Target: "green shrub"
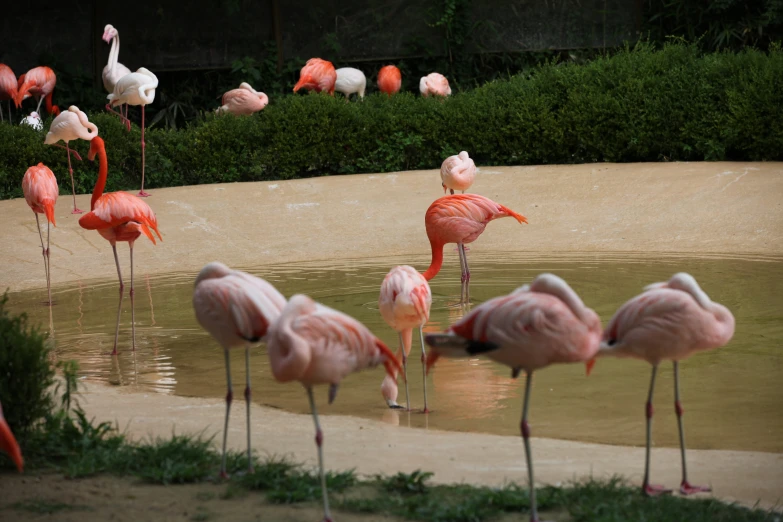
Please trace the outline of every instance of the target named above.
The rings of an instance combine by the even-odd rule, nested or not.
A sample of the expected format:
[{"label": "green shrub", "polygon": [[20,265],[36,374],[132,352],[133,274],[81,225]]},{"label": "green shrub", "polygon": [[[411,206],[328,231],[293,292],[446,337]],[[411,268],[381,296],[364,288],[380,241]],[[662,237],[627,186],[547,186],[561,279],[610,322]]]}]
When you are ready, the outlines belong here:
[{"label": "green shrub", "polygon": [[36,328],[28,327],[26,314],[12,315],[5,308],[8,298],[6,292],[0,300],[0,401],[3,407],[3,413],[11,429],[21,442],[40,420],[44,418],[54,406],[50,391],[54,381],[55,371],[49,360],[50,350],[46,341],[47,335],[42,333]]},{"label": "green shrub", "polygon": [[[783,50],[774,44],[767,53],[755,50],[701,54],[696,46],[672,42],[659,50],[645,43],[582,64],[549,62],[529,73],[489,83],[443,100],[402,93],[389,98],[379,94],[368,95],[362,102],[346,103],[343,98],[317,94],[274,97],[261,113],[245,117],[205,115],[198,121],[178,130],[152,128],[146,132],[147,184],[149,188],[207,183],[287,179],[322,175],[437,168],[445,157],[466,149],[479,165],[502,165],[680,160],[783,160],[783,68]],[[44,160],[58,177],[63,195],[70,191],[65,151],[43,145],[43,134],[21,126],[0,125],[0,198],[20,197],[22,175],[29,166]],[[140,184],[141,168],[140,131],[135,125],[129,134],[114,116],[100,113],[91,115],[106,142],[109,159],[108,190],[136,190]],[[98,166],[85,160],[73,163],[78,191],[91,192]],[[74,147],[86,156],[88,144],[72,142]]]}]

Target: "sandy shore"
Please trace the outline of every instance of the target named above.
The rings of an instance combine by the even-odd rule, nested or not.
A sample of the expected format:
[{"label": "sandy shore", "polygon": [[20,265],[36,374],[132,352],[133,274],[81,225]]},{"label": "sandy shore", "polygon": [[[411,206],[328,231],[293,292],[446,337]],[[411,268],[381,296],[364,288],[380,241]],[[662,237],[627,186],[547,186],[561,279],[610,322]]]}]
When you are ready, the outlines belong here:
[{"label": "sandy shore", "polygon": [[[783,256],[783,163],[654,163],[532,167],[482,168],[473,190],[527,215],[529,226],[503,219],[489,227],[475,245],[483,251],[548,254],[563,252],[643,252]],[[318,178],[280,182],[214,185],[159,189],[147,201],[157,214],[164,242],[154,246],[144,238],[136,244],[137,275],[196,270],[216,258],[234,266],[428,253],[429,247],[423,225],[424,210],[442,192],[436,170],[385,174]],[[355,468],[361,473],[424,470],[435,471],[435,481],[499,484],[506,480],[526,482],[525,456],[519,438],[413,429],[351,417],[325,416],[327,466],[336,469]],[[173,428],[179,433],[219,432],[224,408],[223,401],[137,393],[93,384],[84,395],[83,407],[98,420],[116,420],[132,436],[169,435]],[[693,483],[711,483],[718,497],[768,507],[780,502],[783,491],[783,455],[754,452],[691,450],[688,454]],[[643,448],[610,446],[537,438],[533,442],[538,482],[556,483],[590,475],[603,478],[619,473],[639,483],[643,469]],[[54,285],[79,280],[116,277],[111,249],[96,233],[80,230],[66,196],[57,205],[58,228],[52,230],[52,276]],[[22,199],[0,202],[3,217],[0,286],[16,291],[45,285],[34,218]],[[296,459],[315,464],[311,418],[259,406],[253,408],[253,441],[263,453],[296,455]],[[653,458],[654,481],[673,486],[680,484],[679,452],[675,449],[656,449]],[[230,446],[244,448],[244,415],[238,407],[231,423]],[[89,208],[89,194],[76,196],[80,208]],[[127,271],[127,247],[120,247],[123,267]]]}]

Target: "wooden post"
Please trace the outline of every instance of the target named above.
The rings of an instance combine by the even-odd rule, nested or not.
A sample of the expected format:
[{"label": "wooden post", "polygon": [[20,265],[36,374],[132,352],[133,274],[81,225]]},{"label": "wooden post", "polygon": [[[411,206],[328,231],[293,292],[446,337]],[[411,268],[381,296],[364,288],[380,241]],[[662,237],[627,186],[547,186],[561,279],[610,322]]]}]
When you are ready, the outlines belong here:
[{"label": "wooden post", "polygon": [[283,43],[280,11],[279,0],[272,0],[272,16],[277,52],[277,71],[279,74],[282,70],[283,64]]}]

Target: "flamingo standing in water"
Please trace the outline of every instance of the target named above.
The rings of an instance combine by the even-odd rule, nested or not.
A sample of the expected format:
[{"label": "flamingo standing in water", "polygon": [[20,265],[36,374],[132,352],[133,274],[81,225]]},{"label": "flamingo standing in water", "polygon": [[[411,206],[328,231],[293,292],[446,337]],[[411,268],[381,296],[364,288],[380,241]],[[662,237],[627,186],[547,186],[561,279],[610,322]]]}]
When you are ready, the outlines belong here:
[{"label": "flamingo standing in water", "polygon": [[[75,106],[70,106],[68,110],[60,114],[52,121],[49,131],[46,136],[44,143],[48,145],[53,145],[66,149],[70,176],[72,181],[73,207],[72,214],[81,214],[83,211],[77,208],[75,198],[75,186],[71,161],[71,153],[75,154],[81,162],[81,158],[76,151],[69,149],[68,143],[73,140],[82,139],[86,141],[90,141],[99,134],[97,126],[89,121],[85,113]],[[61,140],[65,143],[65,147],[56,144]]]},{"label": "flamingo standing in water", "polygon": [[249,472],[253,472],[250,427],[250,401],[251,397],[249,348],[251,343],[255,343],[265,338],[270,324],[278,318],[286,302],[282,294],[266,281],[241,271],[232,270],[220,262],[211,262],[203,267],[196,279],[192,303],[199,324],[224,347],[227,381],[226,409],[224,429],[221,477],[227,478],[226,467],[226,446],[229,415],[233,394],[231,381],[229,348],[239,346],[245,346],[246,374],[246,386],[244,394],[246,402],[248,457]]},{"label": "flamingo standing in water", "polygon": [[[22,187],[25,199],[28,205],[34,213],[41,243],[47,284],[48,304],[52,304],[51,294],[49,237],[50,229],[49,224],[56,226],[54,211],[59,192],[56,179],[51,170],[42,163],[37,164],[39,165],[28,168],[22,180]],[[45,248],[43,241],[38,214],[45,214],[47,222],[47,239]]]},{"label": "flamingo standing in water", "polygon": [[443,246],[448,243],[458,243],[461,267],[461,303],[469,303],[469,291],[470,273],[465,252],[464,245],[475,241],[485,229],[490,221],[505,217],[514,217],[520,223],[527,223],[526,217],[485,197],[475,194],[456,194],[441,197],[431,204],[425,215],[425,224],[432,251],[432,259],[429,267],[422,276],[428,281],[434,278],[440,270],[443,262]]},{"label": "flamingo standing in water", "polygon": [[155,96],[155,90],[158,85],[158,79],[152,72],[142,67],[135,72],[123,76],[116,84],[113,93],[108,95],[109,103],[106,108],[123,118],[130,131],[130,121],[110,108],[122,104],[141,106],[141,139],[142,161],[142,176],[141,189],[137,196],[142,197],[149,197],[149,193],[144,192],[145,164],[145,142],[144,138],[145,124],[145,105],[153,103]]},{"label": "flamingo standing in water", "polygon": [[320,427],[312,387],[318,384],[329,384],[329,403],[334,402],[340,382],[350,373],[384,363],[387,374],[394,375],[401,369],[399,362],[385,344],[376,337],[363,325],[352,317],[315,302],[307,296],[299,294],[291,297],[277,321],[269,327],[267,347],[271,370],[275,379],[280,382],[298,381],[306,388],[316,429],[316,437],[325,520],[331,522],[323,463],[323,433]]},{"label": "flamingo standing in water", "polygon": [[97,230],[102,237],[111,243],[119,280],[120,297],[118,307],[114,347],[111,355],[116,355],[119,329],[120,314],[124,291],[124,286],[116,248],[116,242],[128,242],[130,251],[130,294],[132,313],[132,345],[135,352],[135,325],[133,251],[133,244],[143,232],[155,245],[156,242],[151,230],[162,240],[154,212],[145,202],[125,192],[103,193],[107,179],[108,163],[103,139],[97,136],[91,140],[88,159],[92,161],[97,154],[99,161],[99,169],[98,176],[91,199],[91,211],[79,219],[79,225],[86,230]]},{"label": "flamingo standing in water", "polygon": [[445,97],[451,95],[452,92],[447,79],[440,73],[435,72],[420,78],[420,91],[423,97],[434,96],[438,96]]},{"label": "flamingo standing in water", "polygon": [[433,348],[427,358],[428,370],[440,356],[455,357],[467,357],[485,353],[491,359],[511,367],[513,379],[523,370],[526,374],[525,393],[521,425],[521,433],[524,442],[530,486],[531,522],[538,521],[530,440],[530,430],[527,420],[533,372],[551,364],[588,361],[598,352],[601,335],[601,323],[597,314],[585,306],[579,297],[563,279],[551,274],[541,274],[528,285],[523,286],[508,295],[486,301],[449,328],[446,334],[427,334],[425,341]]},{"label": "flamingo standing in water", "polygon": [[0,450],[1,450],[8,454],[16,466],[18,471],[22,474],[24,465],[22,454],[18,444],[3,415],[2,405],[0,405]]},{"label": "flamingo standing in water", "polygon": [[336,70],[331,62],[318,58],[310,58],[300,72],[300,79],[294,87],[292,92],[296,92],[302,88],[319,92],[325,91],[333,95],[337,78]]},{"label": "flamingo standing in water", "polygon": [[[657,283],[647,286],[644,292],[625,303],[615,314],[604,331],[599,356],[631,357],[647,361],[653,366],[646,406],[646,442],[645,469],[642,490],[647,495],[652,496],[672,492],[662,486],[649,484],[649,476],[654,383],[660,361],[673,360],[675,400],[681,450],[682,474],[680,493],[684,495],[700,492],[709,492],[712,488],[690,485],[687,475],[684,432],[682,417],[684,411],[680,402],[678,365],[680,361],[699,351],[714,349],[725,345],[732,339],[736,322],[731,312],[723,305],[713,302],[689,273],[677,273],[666,283]],[[588,362],[588,372],[592,367],[595,360]]]},{"label": "flamingo standing in water", "polygon": [[356,93],[359,98],[363,98],[365,93],[366,85],[366,78],[363,72],[355,68],[345,67],[336,70],[336,78],[334,90],[343,93],[347,102],[351,94]]},{"label": "flamingo standing in water", "polygon": [[[104,29],[102,40],[107,43],[111,43],[111,46],[107,65],[103,67],[102,75],[103,85],[107,92],[113,93],[116,84],[122,77],[132,73],[129,69],[121,63],[117,62],[120,49],[120,40],[118,30],[111,24],[107,24]],[[127,120],[127,105],[125,105],[125,112],[124,116]]]},{"label": "flamingo standing in water", "polygon": [[[5,64],[0,63],[0,102],[4,101],[8,101],[8,116],[10,122],[11,116],[11,101],[16,99],[18,88],[18,84],[17,79],[12,69]],[[2,109],[2,103],[0,103],[0,121],[4,121]]]},{"label": "flamingo standing in water", "polygon": [[22,100],[31,95],[39,101],[36,110],[40,115],[40,105],[45,98],[46,103],[45,107],[48,114],[58,116],[60,113],[58,106],[52,104],[53,91],[56,85],[56,76],[54,72],[51,68],[44,66],[40,66],[30,70],[19,77],[17,93],[14,101],[17,108],[20,107]]},{"label": "flamingo standing in water", "polygon": [[[431,291],[426,279],[412,267],[405,265],[393,267],[383,280],[378,303],[380,312],[387,324],[398,332],[405,383],[406,399],[406,409],[410,411],[407,377],[407,358],[411,349],[413,328],[418,326],[422,350],[421,358],[424,395],[424,406],[423,413],[429,413],[427,402],[425,364],[426,351],[423,338],[422,327],[429,319],[432,298]],[[398,391],[396,375],[386,375],[381,386],[382,394],[389,408],[401,408],[396,401]]]},{"label": "flamingo standing in water", "polygon": [[262,110],[269,103],[269,98],[265,93],[256,91],[252,86],[245,82],[240,84],[239,88],[228,91],[222,97],[221,105],[216,112],[221,113],[227,112],[236,115],[249,115]]},{"label": "flamingo standing in water", "polygon": [[388,65],[381,68],[378,74],[377,82],[379,90],[385,93],[390,97],[394,94],[400,91],[401,85],[401,72],[395,65]]},{"label": "flamingo standing in water", "polygon": [[444,194],[448,188],[453,195],[456,190],[461,190],[463,194],[473,184],[476,173],[476,168],[475,164],[466,151],[461,151],[458,155],[454,155],[447,158],[443,161],[440,172]]}]

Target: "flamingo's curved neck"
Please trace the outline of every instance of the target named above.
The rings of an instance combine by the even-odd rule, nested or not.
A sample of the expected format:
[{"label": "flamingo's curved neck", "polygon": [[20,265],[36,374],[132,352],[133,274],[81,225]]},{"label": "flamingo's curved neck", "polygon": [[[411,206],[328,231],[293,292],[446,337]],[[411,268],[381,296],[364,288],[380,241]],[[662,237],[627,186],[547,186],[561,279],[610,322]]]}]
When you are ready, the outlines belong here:
[{"label": "flamingo's curved neck", "polygon": [[94,210],[96,201],[102,196],[106,184],[108,169],[108,165],[107,156],[105,151],[105,147],[101,145],[97,152],[99,163],[99,168],[98,177],[92,194],[91,203],[91,210]]},{"label": "flamingo's curved neck", "polygon": [[108,62],[109,69],[113,70],[116,65],[118,61],[119,50],[120,44],[119,35],[118,33],[112,38],[112,42]]},{"label": "flamingo's curved neck", "polygon": [[428,281],[435,277],[441,269],[443,262],[443,248],[445,246],[441,243],[431,242],[432,254],[432,259],[429,268],[423,273],[423,277]]}]

